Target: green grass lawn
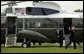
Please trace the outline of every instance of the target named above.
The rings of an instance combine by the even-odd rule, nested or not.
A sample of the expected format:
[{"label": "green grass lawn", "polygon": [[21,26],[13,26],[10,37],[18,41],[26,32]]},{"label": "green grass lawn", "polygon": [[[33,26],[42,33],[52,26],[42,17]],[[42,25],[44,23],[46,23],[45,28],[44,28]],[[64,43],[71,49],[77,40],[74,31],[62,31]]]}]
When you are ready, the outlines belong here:
[{"label": "green grass lawn", "polygon": [[37,45],[39,44],[33,45],[31,43],[31,47],[27,48],[22,48],[20,45],[22,44],[17,44],[17,46],[11,47],[3,47],[5,46],[1,45],[1,53],[83,53],[83,43],[81,43],[81,46],[78,46],[77,44],[77,49],[75,49],[72,47],[71,46],[67,49],[65,49],[65,47],[60,48],[59,45],[60,44],[54,43],[56,44],[46,43],[42,43],[42,45]]}]

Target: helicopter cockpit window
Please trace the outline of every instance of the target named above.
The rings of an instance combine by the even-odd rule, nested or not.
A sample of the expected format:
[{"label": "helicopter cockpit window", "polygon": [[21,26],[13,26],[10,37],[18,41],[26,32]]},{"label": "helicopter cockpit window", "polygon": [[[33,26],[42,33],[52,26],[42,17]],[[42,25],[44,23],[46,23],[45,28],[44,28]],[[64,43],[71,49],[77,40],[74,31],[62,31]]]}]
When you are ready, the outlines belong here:
[{"label": "helicopter cockpit window", "polygon": [[61,12],[60,11],[51,9],[45,8],[32,7],[27,7],[26,10],[26,14],[29,15],[47,15],[57,13]]},{"label": "helicopter cockpit window", "polygon": [[6,13],[12,13],[12,8],[11,7],[6,9]]}]

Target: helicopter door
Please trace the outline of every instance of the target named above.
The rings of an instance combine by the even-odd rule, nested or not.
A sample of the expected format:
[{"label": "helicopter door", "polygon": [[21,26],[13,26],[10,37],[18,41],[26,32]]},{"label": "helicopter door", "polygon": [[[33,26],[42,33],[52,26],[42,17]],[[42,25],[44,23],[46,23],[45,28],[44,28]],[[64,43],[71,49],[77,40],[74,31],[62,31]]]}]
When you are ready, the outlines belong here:
[{"label": "helicopter door", "polygon": [[16,18],[18,17],[12,17],[14,16],[10,17],[7,17],[7,34],[16,34],[16,28],[17,30],[16,25]]},{"label": "helicopter door", "polygon": [[64,32],[65,34],[69,34],[70,33],[69,28],[70,26],[71,28],[72,22],[72,18],[64,18],[63,21],[64,28]]}]

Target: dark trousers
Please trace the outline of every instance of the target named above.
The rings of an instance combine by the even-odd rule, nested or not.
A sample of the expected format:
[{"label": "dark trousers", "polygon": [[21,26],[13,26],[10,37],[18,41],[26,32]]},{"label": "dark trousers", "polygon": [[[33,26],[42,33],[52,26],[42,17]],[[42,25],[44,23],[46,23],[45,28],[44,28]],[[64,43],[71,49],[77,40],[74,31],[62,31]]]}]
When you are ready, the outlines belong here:
[{"label": "dark trousers", "polygon": [[63,39],[59,39],[60,47],[64,46],[63,45]]},{"label": "dark trousers", "polygon": [[74,45],[74,49],[76,49],[76,41],[74,40],[70,40],[69,44],[64,48],[67,49],[67,46],[68,48],[72,41]]},{"label": "dark trousers", "polygon": [[76,41],[76,42],[80,47],[80,45],[79,41]]},{"label": "dark trousers", "polygon": [[60,42],[60,47],[63,47],[63,41]]}]

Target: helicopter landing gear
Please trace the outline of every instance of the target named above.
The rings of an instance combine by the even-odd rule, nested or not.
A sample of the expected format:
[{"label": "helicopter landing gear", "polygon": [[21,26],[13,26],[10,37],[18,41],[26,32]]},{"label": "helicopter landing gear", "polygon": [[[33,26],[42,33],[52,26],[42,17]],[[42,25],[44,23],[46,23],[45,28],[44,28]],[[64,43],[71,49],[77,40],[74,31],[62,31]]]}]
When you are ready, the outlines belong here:
[{"label": "helicopter landing gear", "polygon": [[30,43],[31,40],[29,39],[27,42],[25,37],[24,40],[22,44],[22,48],[23,46],[25,48],[30,47],[31,44]]},{"label": "helicopter landing gear", "polygon": [[27,43],[22,43],[22,47],[27,48]]}]

